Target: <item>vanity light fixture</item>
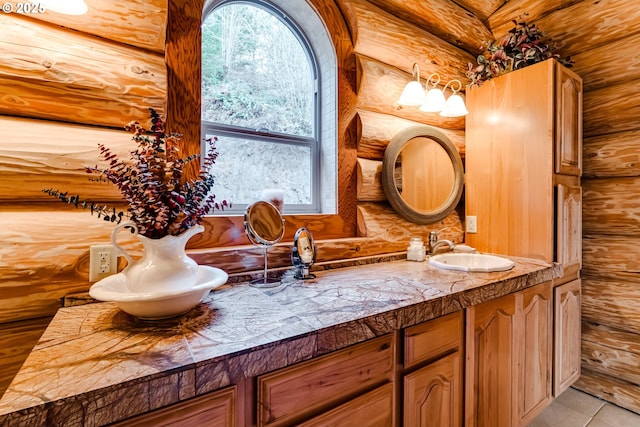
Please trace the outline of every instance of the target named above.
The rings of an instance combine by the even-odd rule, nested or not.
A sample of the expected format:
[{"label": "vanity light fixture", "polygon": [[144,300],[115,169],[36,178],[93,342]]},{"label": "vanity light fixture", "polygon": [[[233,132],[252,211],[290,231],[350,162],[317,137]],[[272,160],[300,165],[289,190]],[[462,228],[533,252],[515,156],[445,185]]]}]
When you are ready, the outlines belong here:
[{"label": "vanity light fixture", "polygon": [[30,2],[39,5],[47,11],[51,11],[63,14],[70,15],[82,15],[88,12],[88,6],[84,0],[30,0]]},{"label": "vanity light fixture", "polygon": [[[414,63],[412,72],[414,80],[410,81],[405,87],[400,98],[397,103],[404,106],[420,106],[419,110],[425,112],[438,113],[444,117],[457,117],[464,116],[468,114],[463,98],[458,93],[462,88],[462,83],[457,79],[449,82],[445,85],[443,90],[439,89],[440,76],[436,73],[431,74],[427,80],[426,86],[428,90],[425,94],[420,81],[418,64]],[[448,88],[454,93],[446,100],[444,93]]]},{"label": "vanity light fixture", "polygon": [[424,103],[419,107],[420,111],[433,113],[437,113],[445,109],[446,105],[446,100],[443,91],[437,87],[437,86],[440,81],[440,76],[435,73],[431,74],[427,80],[427,87],[431,84],[431,88],[427,91]]},{"label": "vanity light fixture", "polygon": [[425,101],[425,93],[420,80],[420,74],[418,65],[414,62],[412,72],[412,79],[405,87],[400,97],[397,102],[399,105],[406,106],[421,106]]}]

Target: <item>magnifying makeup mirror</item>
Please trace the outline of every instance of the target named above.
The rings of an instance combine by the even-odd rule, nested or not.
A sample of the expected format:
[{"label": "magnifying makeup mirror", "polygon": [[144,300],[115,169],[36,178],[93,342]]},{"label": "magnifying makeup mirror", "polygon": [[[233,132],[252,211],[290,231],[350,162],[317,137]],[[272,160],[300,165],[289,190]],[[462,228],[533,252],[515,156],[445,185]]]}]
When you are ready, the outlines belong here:
[{"label": "magnifying makeup mirror", "polygon": [[310,272],[311,266],[315,263],[317,250],[311,233],[307,228],[303,227],[298,229],[294,237],[294,242],[291,256],[293,265],[296,269],[294,277],[297,279],[312,279],[316,276]]},{"label": "magnifying makeup mirror", "polygon": [[269,247],[279,242],[284,235],[284,220],[281,215],[279,210],[271,203],[264,201],[258,201],[249,206],[244,216],[245,231],[249,240],[255,245],[263,247],[264,261],[264,271],[263,278],[253,280],[250,284],[255,287],[266,288],[279,286],[281,280],[274,278],[268,278],[267,273],[267,252]]}]

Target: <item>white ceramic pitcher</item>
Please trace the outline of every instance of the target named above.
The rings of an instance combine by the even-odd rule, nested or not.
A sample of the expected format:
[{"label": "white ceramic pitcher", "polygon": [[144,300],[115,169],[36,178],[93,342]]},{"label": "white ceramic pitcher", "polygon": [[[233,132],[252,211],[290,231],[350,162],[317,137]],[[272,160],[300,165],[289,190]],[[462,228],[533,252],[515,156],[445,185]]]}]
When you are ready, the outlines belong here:
[{"label": "white ceramic pitcher", "polygon": [[[194,235],[204,231],[204,227],[200,225],[193,226],[178,236],[168,235],[158,239],[151,239],[139,234],[136,224],[132,220],[115,226],[111,236],[112,243],[118,252],[127,259],[129,265],[120,273],[127,278],[127,285],[130,291],[141,293],[150,292],[154,293],[159,292],[183,290],[190,289],[196,285],[198,270],[198,264],[185,253],[186,242]],[[124,227],[131,227],[138,238],[144,246],[144,255],[140,260],[134,261],[125,249],[116,242],[118,231]]]}]

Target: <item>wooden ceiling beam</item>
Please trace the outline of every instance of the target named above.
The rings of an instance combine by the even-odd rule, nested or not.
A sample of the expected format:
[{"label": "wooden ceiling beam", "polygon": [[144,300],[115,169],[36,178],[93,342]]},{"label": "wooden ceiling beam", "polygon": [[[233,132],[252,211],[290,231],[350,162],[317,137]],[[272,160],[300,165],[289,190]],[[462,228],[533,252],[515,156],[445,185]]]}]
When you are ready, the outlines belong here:
[{"label": "wooden ceiling beam", "polygon": [[426,78],[432,73],[438,73],[444,83],[454,79],[462,80],[463,84],[467,81],[466,75],[467,63],[475,61],[475,56],[414,25],[410,24],[364,0],[351,0],[343,4],[352,34],[355,53],[369,57],[402,70],[411,75],[413,62],[419,64],[422,77]]},{"label": "wooden ceiling beam", "polygon": [[413,24],[466,51],[475,55],[481,51],[481,42],[492,40],[493,36],[484,23],[473,14],[452,1],[442,0],[437,2],[418,0],[368,0],[373,4],[401,19]]},{"label": "wooden ceiling beam", "polygon": [[[557,10],[562,9],[580,2],[582,0],[540,0],[533,2],[529,0],[510,0],[494,12],[487,20],[488,27],[492,32],[495,39],[502,38],[514,25],[511,21],[525,15],[528,22],[536,22],[541,18]],[[546,29],[542,28],[543,32]]]},{"label": "wooden ceiling beam", "polygon": [[481,20],[484,21],[489,17],[507,1],[505,0],[454,0],[458,5],[471,12]]}]

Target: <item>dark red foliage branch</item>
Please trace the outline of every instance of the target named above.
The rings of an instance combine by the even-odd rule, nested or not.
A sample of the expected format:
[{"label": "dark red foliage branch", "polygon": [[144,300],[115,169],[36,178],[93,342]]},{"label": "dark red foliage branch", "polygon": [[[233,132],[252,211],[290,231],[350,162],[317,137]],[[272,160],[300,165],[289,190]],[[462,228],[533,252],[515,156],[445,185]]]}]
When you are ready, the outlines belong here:
[{"label": "dark red foliage branch", "polygon": [[536,24],[528,23],[521,16],[518,20],[513,20],[514,27],[501,39],[485,43],[485,51],[477,57],[477,64],[468,63],[467,76],[473,85],[479,85],[483,82],[498,76],[554,57],[564,65],[570,67],[573,63],[570,57],[561,58],[559,54],[554,52],[555,46],[550,44],[551,40],[547,38]]},{"label": "dark red foliage branch", "polygon": [[104,220],[119,223],[125,216],[136,224],[140,234],[150,238],[159,238],[169,235],[177,235],[200,223],[205,215],[215,209],[223,210],[231,205],[225,200],[218,202],[213,191],[214,177],[211,172],[218,154],[215,148],[216,137],[207,140],[208,148],[207,153],[202,161],[199,176],[193,180],[184,180],[184,169],[189,163],[200,160],[200,155],[179,157],[179,146],[181,135],[173,133],[166,135],[163,120],[154,109],[150,109],[152,126],[148,132],[136,121],[130,123],[124,128],[134,134],[132,138],[138,148],[130,152],[129,160],[125,161],[103,144],[98,144],[100,157],[107,166],[86,167],[87,173],[98,175],[93,181],[106,181],[115,185],[128,205],[126,214],[113,208],[89,201],[82,201],[78,195],[71,196],[58,190],[48,189],[42,191],[74,206],[88,209]]}]

